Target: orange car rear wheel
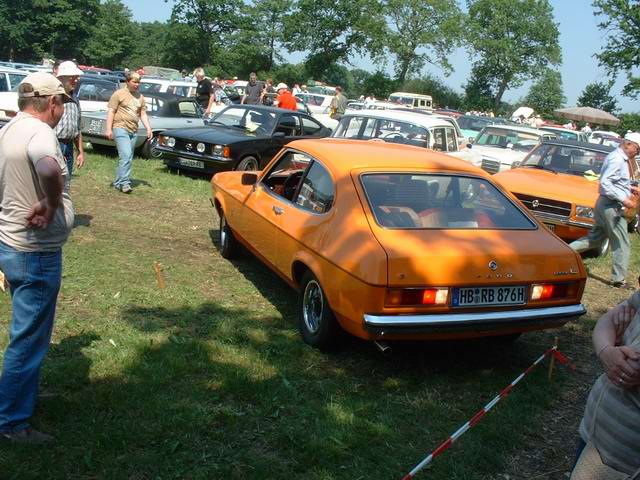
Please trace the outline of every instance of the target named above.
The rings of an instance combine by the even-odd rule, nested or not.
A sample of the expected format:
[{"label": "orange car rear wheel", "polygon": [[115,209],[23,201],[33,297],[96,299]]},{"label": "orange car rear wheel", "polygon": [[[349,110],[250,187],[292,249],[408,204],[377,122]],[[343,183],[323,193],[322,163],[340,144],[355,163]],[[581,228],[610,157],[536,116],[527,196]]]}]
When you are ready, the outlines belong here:
[{"label": "orange car rear wheel", "polygon": [[241,245],[235,237],[227,223],[223,210],[218,213],[220,218],[219,225],[219,247],[221,256],[227,259],[232,259],[238,257],[241,252]]},{"label": "orange car rear wheel", "polygon": [[322,349],[330,349],[337,346],[340,334],[340,329],[336,319],[326,299],[325,293],[318,280],[311,272],[307,272],[303,277],[299,297],[299,328],[305,342],[310,345]]}]

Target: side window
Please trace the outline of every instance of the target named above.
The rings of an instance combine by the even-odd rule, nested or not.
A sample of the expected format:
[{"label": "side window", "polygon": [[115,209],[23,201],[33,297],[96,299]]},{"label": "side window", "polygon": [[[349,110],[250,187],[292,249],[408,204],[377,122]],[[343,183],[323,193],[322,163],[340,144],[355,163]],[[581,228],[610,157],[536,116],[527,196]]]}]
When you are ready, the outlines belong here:
[{"label": "side window", "polygon": [[0,73],[0,92],[5,92],[9,91],[9,87],[6,76],[4,73]]},{"label": "side window", "polygon": [[323,129],[322,125],[315,121],[309,118],[301,117],[303,128],[304,135],[316,135],[320,133]]},{"label": "side window", "polygon": [[297,196],[294,202],[305,210],[320,214],[327,212],[332,206],[335,194],[335,188],[330,175],[322,165],[314,161],[303,180]]},{"label": "side window", "polygon": [[261,180],[263,185],[277,195],[282,197],[292,202],[302,178],[304,173],[311,161],[311,158],[303,154],[292,151],[287,151],[281,158],[271,169],[267,175]]},{"label": "side window", "polygon": [[196,108],[196,104],[192,101],[184,101],[178,103],[178,108],[181,116],[188,117],[195,117],[199,116]]},{"label": "side window", "polygon": [[275,132],[281,132],[285,134],[285,136],[301,136],[301,128],[299,118],[297,115],[287,114],[283,114],[280,119],[276,128]]},{"label": "side window", "polygon": [[145,98],[146,108],[147,112],[153,113],[157,113],[161,109],[164,102],[161,100],[155,97],[147,97]]},{"label": "side window", "polygon": [[434,128],[433,131],[433,142],[432,149],[438,151],[447,151],[446,146],[446,139],[445,128]]},{"label": "side window", "polygon": [[458,151],[458,146],[455,131],[453,128],[448,128],[446,129],[447,151],[451,152],[452,151]]},{"label": "side window", "polygon": [[79,85],[78,94],[78,100],[96,100],[96,85],[91,83],[83,83]]},{"label": "side window", "polygon": [[336,128],[335,132],[333,136],[335,137],[350,138],[359,138],[360,131],[366,119],[361,117],[351,116],[346,116],[341,119],[339,124]]}]

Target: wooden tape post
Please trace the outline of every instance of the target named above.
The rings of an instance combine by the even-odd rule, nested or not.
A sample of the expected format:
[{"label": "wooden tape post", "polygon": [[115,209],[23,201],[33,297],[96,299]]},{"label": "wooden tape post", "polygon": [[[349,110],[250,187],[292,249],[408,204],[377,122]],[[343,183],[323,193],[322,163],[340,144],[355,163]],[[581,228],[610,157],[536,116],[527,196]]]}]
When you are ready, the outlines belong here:
[{"label": "wooden tape post", "polygon": [[164,289],[165,285],[161,270],[161,265],[158,261],[154,261],[153,268],[156,274],[157,282],[159,290],[160,289]]}]

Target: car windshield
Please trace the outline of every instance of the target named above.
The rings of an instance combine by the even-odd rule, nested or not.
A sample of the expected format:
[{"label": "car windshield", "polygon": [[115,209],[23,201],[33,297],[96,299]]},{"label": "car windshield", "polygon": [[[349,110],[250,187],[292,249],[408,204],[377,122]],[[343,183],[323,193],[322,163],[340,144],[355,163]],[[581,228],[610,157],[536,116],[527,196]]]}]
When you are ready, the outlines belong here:
[{"label": "car windshield", "polygon": [[479,135],[475,143],[481,145],[498,147],[503,148],[510,148],[521,151],[531,151],[533,147],[539,143],[539,134],[500,128],[486,127]]},{"label": "car windshield", "polygon": [[571,131],[567,130],[555,129],[547,129],[543,127],[542,130],[548,131],[555,134],[559,139],[568,140],[572,140],[576,141],[579,140],[579,134],[576,132]]},{"label": "car windshield", "polygon": [[361,175],[362,182],[370,208],[379,224],[384,227],[403,229],[483,229],[495,230],[516,229],[535,229],[536,225],[497,188],[486,179],[471,177],[441,174],[377,173]]},{"label": "car windshield", "polygon": [[139,89],[140,92],[145,93],[156,93],[160,92],[161,88],[161,84],[155,83],[146,83],[143,81],[144,82],[140,82]]},{"label": "car windshield", "polygon": [[491,118],[479,118],[462,116],[457,119],[459,127],[462,129],[476,131],[474,132],[479,132],[486,126],[495,123]]},{"label": "car windshield", "polygon": [[521,168],[536,168],[554,171],[555,172],[581,176],[585,176],[595,180],[600,173],[604,159],[608,153],[581,147],[547,144],[542,144],[528,155],[526,159],[521,163]]},{"label": "car windshield", "polygon": [[393,103],[396,103],[404,105],[412,106],[414,101],[414,99],[410,97],[405,97],[394,95],[389,96],[389,101]]},{"label": "car windshield", "polygon": [[11,84],[11,91],[13,91],[17,92],[20,83],[25,77],[26,79],[26,75],[23,75],[10,73],[8,76],[9,76],[9,80]]},{"label": "car windshield", "polygon": [[257,109],[234,107],[229,107],[219,113],[211,120],[211,124],[243,129],[249,132],[261,134],[269,134],[273,129],[275,122],[275,113]]},{"label": "car windshield", "polygon": [[354,114],[342,118],[338,126],[332,136],[338,138],[342,138],[363,139],[367,140],[374,139],[380,139],[390,143],[396,143],[412,145],[426,148],[429,144],[429,131],[424,127],[408,122],[390,119],[378,118],[373,118],[362,115]]}]

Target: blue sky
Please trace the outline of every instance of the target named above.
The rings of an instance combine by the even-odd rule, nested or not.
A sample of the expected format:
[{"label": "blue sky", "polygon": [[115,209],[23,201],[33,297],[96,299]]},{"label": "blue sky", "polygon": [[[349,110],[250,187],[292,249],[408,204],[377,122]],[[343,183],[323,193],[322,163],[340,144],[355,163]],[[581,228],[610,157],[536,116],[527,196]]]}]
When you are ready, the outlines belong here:
[{"label": "blue sky", "polygon": [[[597,26],[598,19],[594,15],[590,0],[549,0],[553,7],[556,21],[559,25],[563,62],[560,70],[562,75],[564,91],[567,101],[567,106],[573,106],[586,85],[595,81],[603,81],[607,79],[603,70],[599,67],[593,54],[599,52],[606,39]],[[133,12],[134,21],[166,21],[170,15],[174,0],[122,0]],[[444,79],[445,83],[461,92],[461,87],[467,80],[470,70],[469,58],[464,50],[457,50],[450,60],[455,70],[449,77],[444,77],[442,71],[435,67],[426,67],[424,73],[428,72]],[[624,75],[621,75],[612,90],[622,111],[631,112],[640,112],[640,100],[633,100],[620,94],[621,89],[624,84]],[[505,100],[513,101],[527,94],[529,83],[518,89],[506,91]],[[352,59],[355,66],[371,71],[377,68],[366,59]],[[304,57],[301,53],[295,53],[287,59],[292,62],[298,62]]]}]

